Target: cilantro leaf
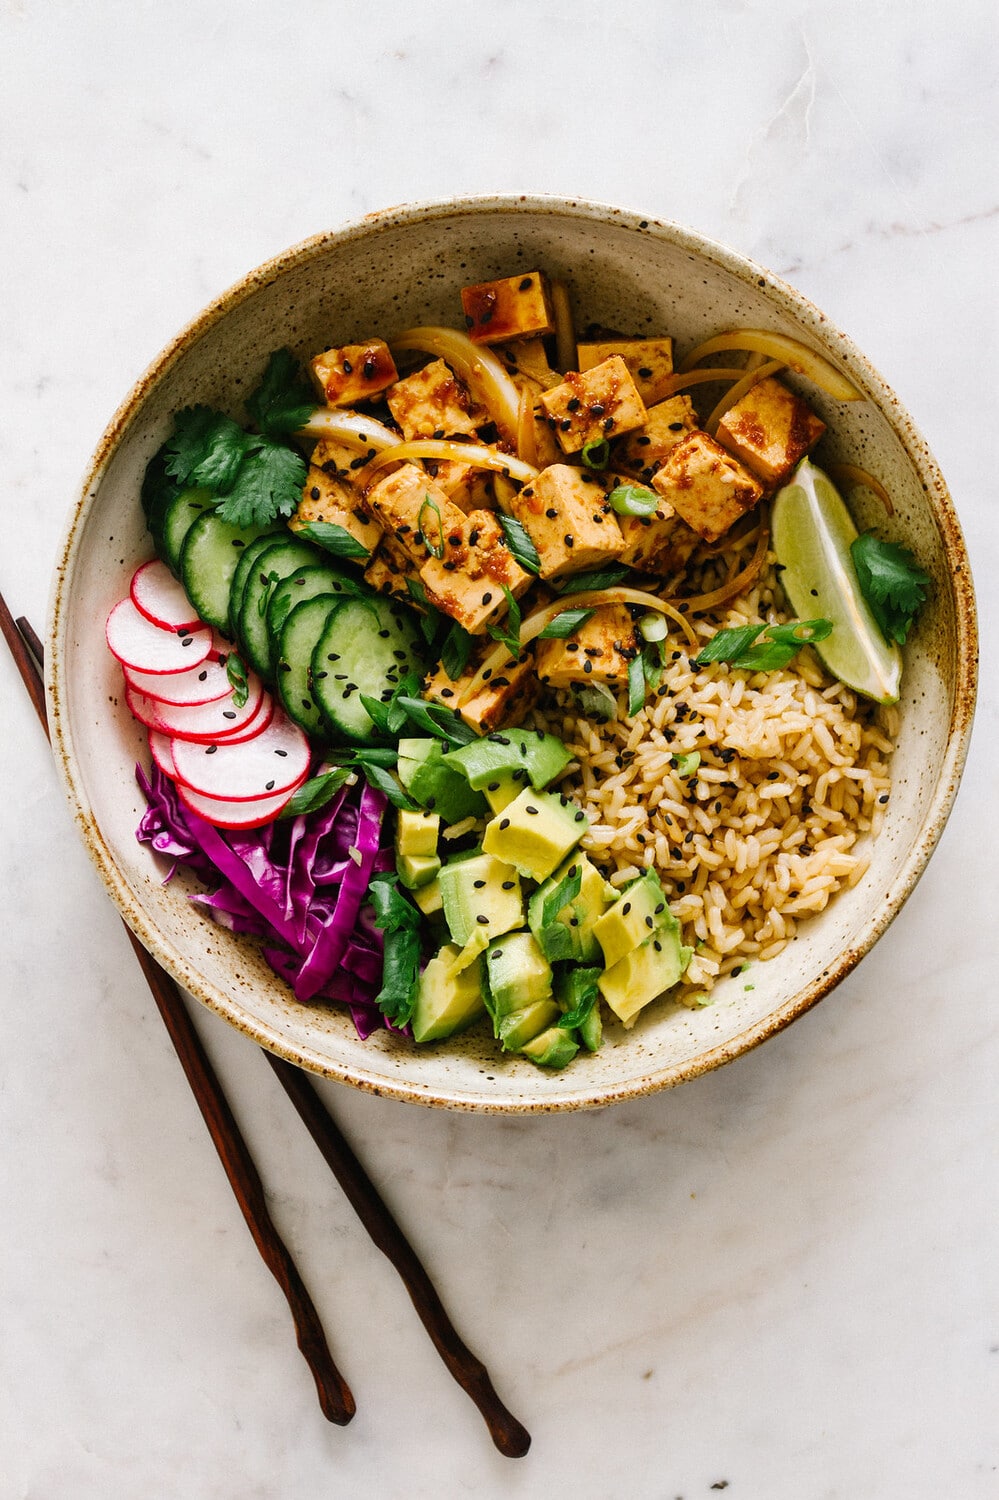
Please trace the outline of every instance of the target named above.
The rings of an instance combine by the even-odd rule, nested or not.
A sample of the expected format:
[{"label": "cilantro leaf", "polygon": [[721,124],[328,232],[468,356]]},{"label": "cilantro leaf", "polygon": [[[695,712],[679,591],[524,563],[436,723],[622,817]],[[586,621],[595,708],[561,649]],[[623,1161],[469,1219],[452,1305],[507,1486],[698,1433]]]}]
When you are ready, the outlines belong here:
[{"label": "cilantro leaf", "polygon": [[410,928],[414,930],[418,929],[421,919],[420,913],[401,892],[397,875],[386,871],[372,877],[368,890],[368,898],[374,910],[374,925],[384,932],[391,932]]},{"label": "cilantro leaf", "polygon": [[870,531],[857,536],[850,547],[861,590],[887,641],[904,644],[916,614],[926,599],[930,578],[917,564],[912,554],[906,549],[894,543],[881,541]]},{"label": "cilantro leaf", "polygon": [[405,1026],[411,1018],[418,988],[420,951],[420,914],[400,892],[397,875],[384,873],[374,876],[369,885],[368,898],[373,909],[375,925],[385,932],[382,987],[375,1001],[393,1025]]},{"label": "cilantro leaf", "polygon": [[333,770],[321,773],[303,783],[295,792],[280,814],[280,819],[288,819],[316,811],[328,803],[344,783],[350,774],[349,767],[338,767]]},{"label": "cilantro leaf", "polygon": [[165,466],[167,471],[182,487],[193,486],[205,487],[217,494],[225,493],[234,483],[250,441],[243,429],[230,418],[203,405],[182,409],[174,418],[174,432],[165,447]]},{"label": "cilantro leaf", "polygon": [[318,405],[315,395],[296,358],[286,347],[272,352],[259,385],[246,401],[247,411],[260,433],[269,438],[278,438],[295,432],[305,424]]},{"label": "cilantro leaf", "polygon": [[830,621],[823,619],[792,621],[783,625],[755,624],[718,631],[693,660],[696,666],[702,666],[715,661],[725,662],[737,669],[755,672],[777,670],[786,666],[805,645],[826,639],[833,629]]},{"label": "cilantro leaf", "polygon": [[304,458],[293,449],[261,438],[251,440],[234,482],[219,506],[218,513],[223,520],[242,527],[265,524],[280,516],[291,516],[299,502],[307,471]]},{"label": "cilantro leaf", "polygon": [[244,707],[248,698],[248,679],[245,665],[240,656],[235,652],[229,652],[226,657],[225,662],[227,678],[233,691],[233,706],[238,709]]}]

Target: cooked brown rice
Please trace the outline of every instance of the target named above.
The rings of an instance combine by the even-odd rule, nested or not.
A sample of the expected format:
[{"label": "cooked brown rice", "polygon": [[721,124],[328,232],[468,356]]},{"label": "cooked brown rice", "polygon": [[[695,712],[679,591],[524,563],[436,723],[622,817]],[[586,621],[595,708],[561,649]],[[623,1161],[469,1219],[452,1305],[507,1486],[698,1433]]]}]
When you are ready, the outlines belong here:
[{"label": "cooked brown rice", "polygon": [[[824,909],[835,892],[858,882],[868,865],[865,836],[878,833],[889,791],[888,766],[897,711],[874,706],[830,678],[811,649],[803,650],[787,670],[750,674],[718,663],[693,669],[686,644],[679,635],[670,641],[662,684],[636,717],[600,724],[581,715],[569,692],[561,693],[527,721],[560,737],[575,755],[563,783],[592,820],[582,846],[617,886],[655,865],[693,956],[676,995],[689,1005],[705,1001],[716,980],[751,961],[773,958],[793,938],[798,922]],[[771,568],[751,591],[723,609],[691,621],[705,642],[718,628],[787,619]],[[697,767],[683,778],[675,759],[698,751]]]}]

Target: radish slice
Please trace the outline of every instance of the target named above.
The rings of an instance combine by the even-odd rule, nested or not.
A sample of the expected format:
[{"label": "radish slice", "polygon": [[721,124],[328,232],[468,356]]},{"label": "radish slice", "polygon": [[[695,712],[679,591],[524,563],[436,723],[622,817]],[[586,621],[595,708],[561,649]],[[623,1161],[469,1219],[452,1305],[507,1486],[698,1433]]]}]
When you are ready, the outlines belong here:
[{"label": "radish slice", "polygon": [[133,576],[130,587],[130,596],[138,611],[158,627],[171,630],[194,629],[200,625],[200,619],[190,602],[182,585],[160,559],[154,559],[140,567]]},{"label": "radish slice", "polygon": [[202,626],[192,631],[182,632],[157,626],[140,613],[129,596],[118,603],[111,611],[106,624],[106,641],[113,655],[124,665],[134,670],[157,675],[185,671],[205,660],[213,648],[214,634],[210,627]]},{"label": "radish slice", "polygon": [[124,674],[129,685],[138,691],[173,705],[203,705],[230,696],[233,689],[225,666],[212,656],[182,672],[160,673],[141,672],[123,665]]},{"label": "radish slice", "polygon": [[179,780],[201,795],[234,802],[255,800],[285,791],[297,785],[307,772],[310,760],[309,742],[303,731],[278,708],[269,726],[260,734],[239,743],[205,745],[175,738],[171,746]]},{"label": "radish slice", "polygon": [[169,736],[154,730],[150,729],[148,739],[152,759],[163,773],[172,779],[177,775],[170,746],[171,742]]},{"label": "radish slice", "polygon": [[149,695],[141,694],[126,685],[126,702],[134,717],[149,727],[170,737],[189,740],[195,743],[235,742],[261,732],[270,723],[274,710],[274,701],[263,689],[259,679],[254,676],[250,684],[250,696],[240,709],[235,708],[231,698],[217,700],[205,705],[181,706],[167,704]]},{"label": "radish slice", "polygon": [[228,801],[206,797],[193,791],[181,782],[177,782],[178,794],[182,803],[207,822],[221,828],[249,830],[272,821],[288,803],[301,781],[284,792],[263,798],[239,801]]}]

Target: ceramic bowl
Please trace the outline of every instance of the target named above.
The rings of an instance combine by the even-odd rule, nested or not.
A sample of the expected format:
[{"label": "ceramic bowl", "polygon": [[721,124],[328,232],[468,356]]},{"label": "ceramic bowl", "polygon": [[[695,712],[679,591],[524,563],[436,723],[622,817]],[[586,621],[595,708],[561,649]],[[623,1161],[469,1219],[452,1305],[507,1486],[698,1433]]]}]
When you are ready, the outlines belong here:
[{"label": "ceramic bowl", "polygon": [[[957,789],[970,731],[976,680],[976,632],[972,585],[962,538],[943,479],[914,425],[880,375],[842,333],[790,286],[749,261],[685,229],[601,205],[544,198],[511,197],[404,206],[310,239],[257,269],[206,309],[159,356],[114,416],[96,452],[65,538],[54,583],[47,657],[54,750],[80,832],[108,890],[139,939],[188,991],[256,1042],[308,1069],[396,1099],[485,1111],[543,1111],[604,1105],[676,1084],[730,1060],[779,1031],[833,989],[883,933],[914,887],[940,835]],[[893,519],[874,509],[856,516],[908,545],[932,576],[932,595],[908,644],[891,804],[865,877],[800,930],[799,940],[759,970],[753,990],[727,980],[703,1011],[651,1006],[631,1032],[615,1029],[602,1050],[555,1074],[502,1054],[481,1030],[423,1050],[385,1032],[361,1043],[344,1011],[299,1005],[247,941],[234,938],[191,909],[182,877],[164,887],[162,869],[134,837],[142,806],[132,767],[145,752],[144,733],[124,708],[117,668],[105,649],[102,622],[139,561],[151,554],[137,495],[146,462],[167,436],[175,410],[199,402],[231,410],[272,349],[287,344],[304,356],[335,344],[420,323],[455,323],[459,286],[538,266],[571,283],[581,322],[671,332],[682,348],[729,326],[765,327],[799,337],[833,357],[868,399],[842,405],[808,392],[831,429],[823,450],[829,460],[854,461],[880,476],[894,497]]]}]

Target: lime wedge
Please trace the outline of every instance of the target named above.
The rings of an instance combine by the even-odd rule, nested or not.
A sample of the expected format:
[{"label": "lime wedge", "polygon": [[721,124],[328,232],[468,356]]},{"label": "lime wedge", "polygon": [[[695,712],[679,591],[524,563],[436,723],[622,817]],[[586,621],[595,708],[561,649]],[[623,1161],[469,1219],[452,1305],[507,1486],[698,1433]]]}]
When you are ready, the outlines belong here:
[{"label": "lime wedge", "polygon": [[799,466],[791,482],[778,492],[772,508],[772,543],[782,571],[781,582],[793,611],[802,619],[827,618],[834,626],[828,637],[814,647],[831,673],[856,692],[884,704],[897,702],[903,660],[898,645],[888,643],[862,594],[849,548],[858,533],[845,503],[828,477],[806,459]]}]

